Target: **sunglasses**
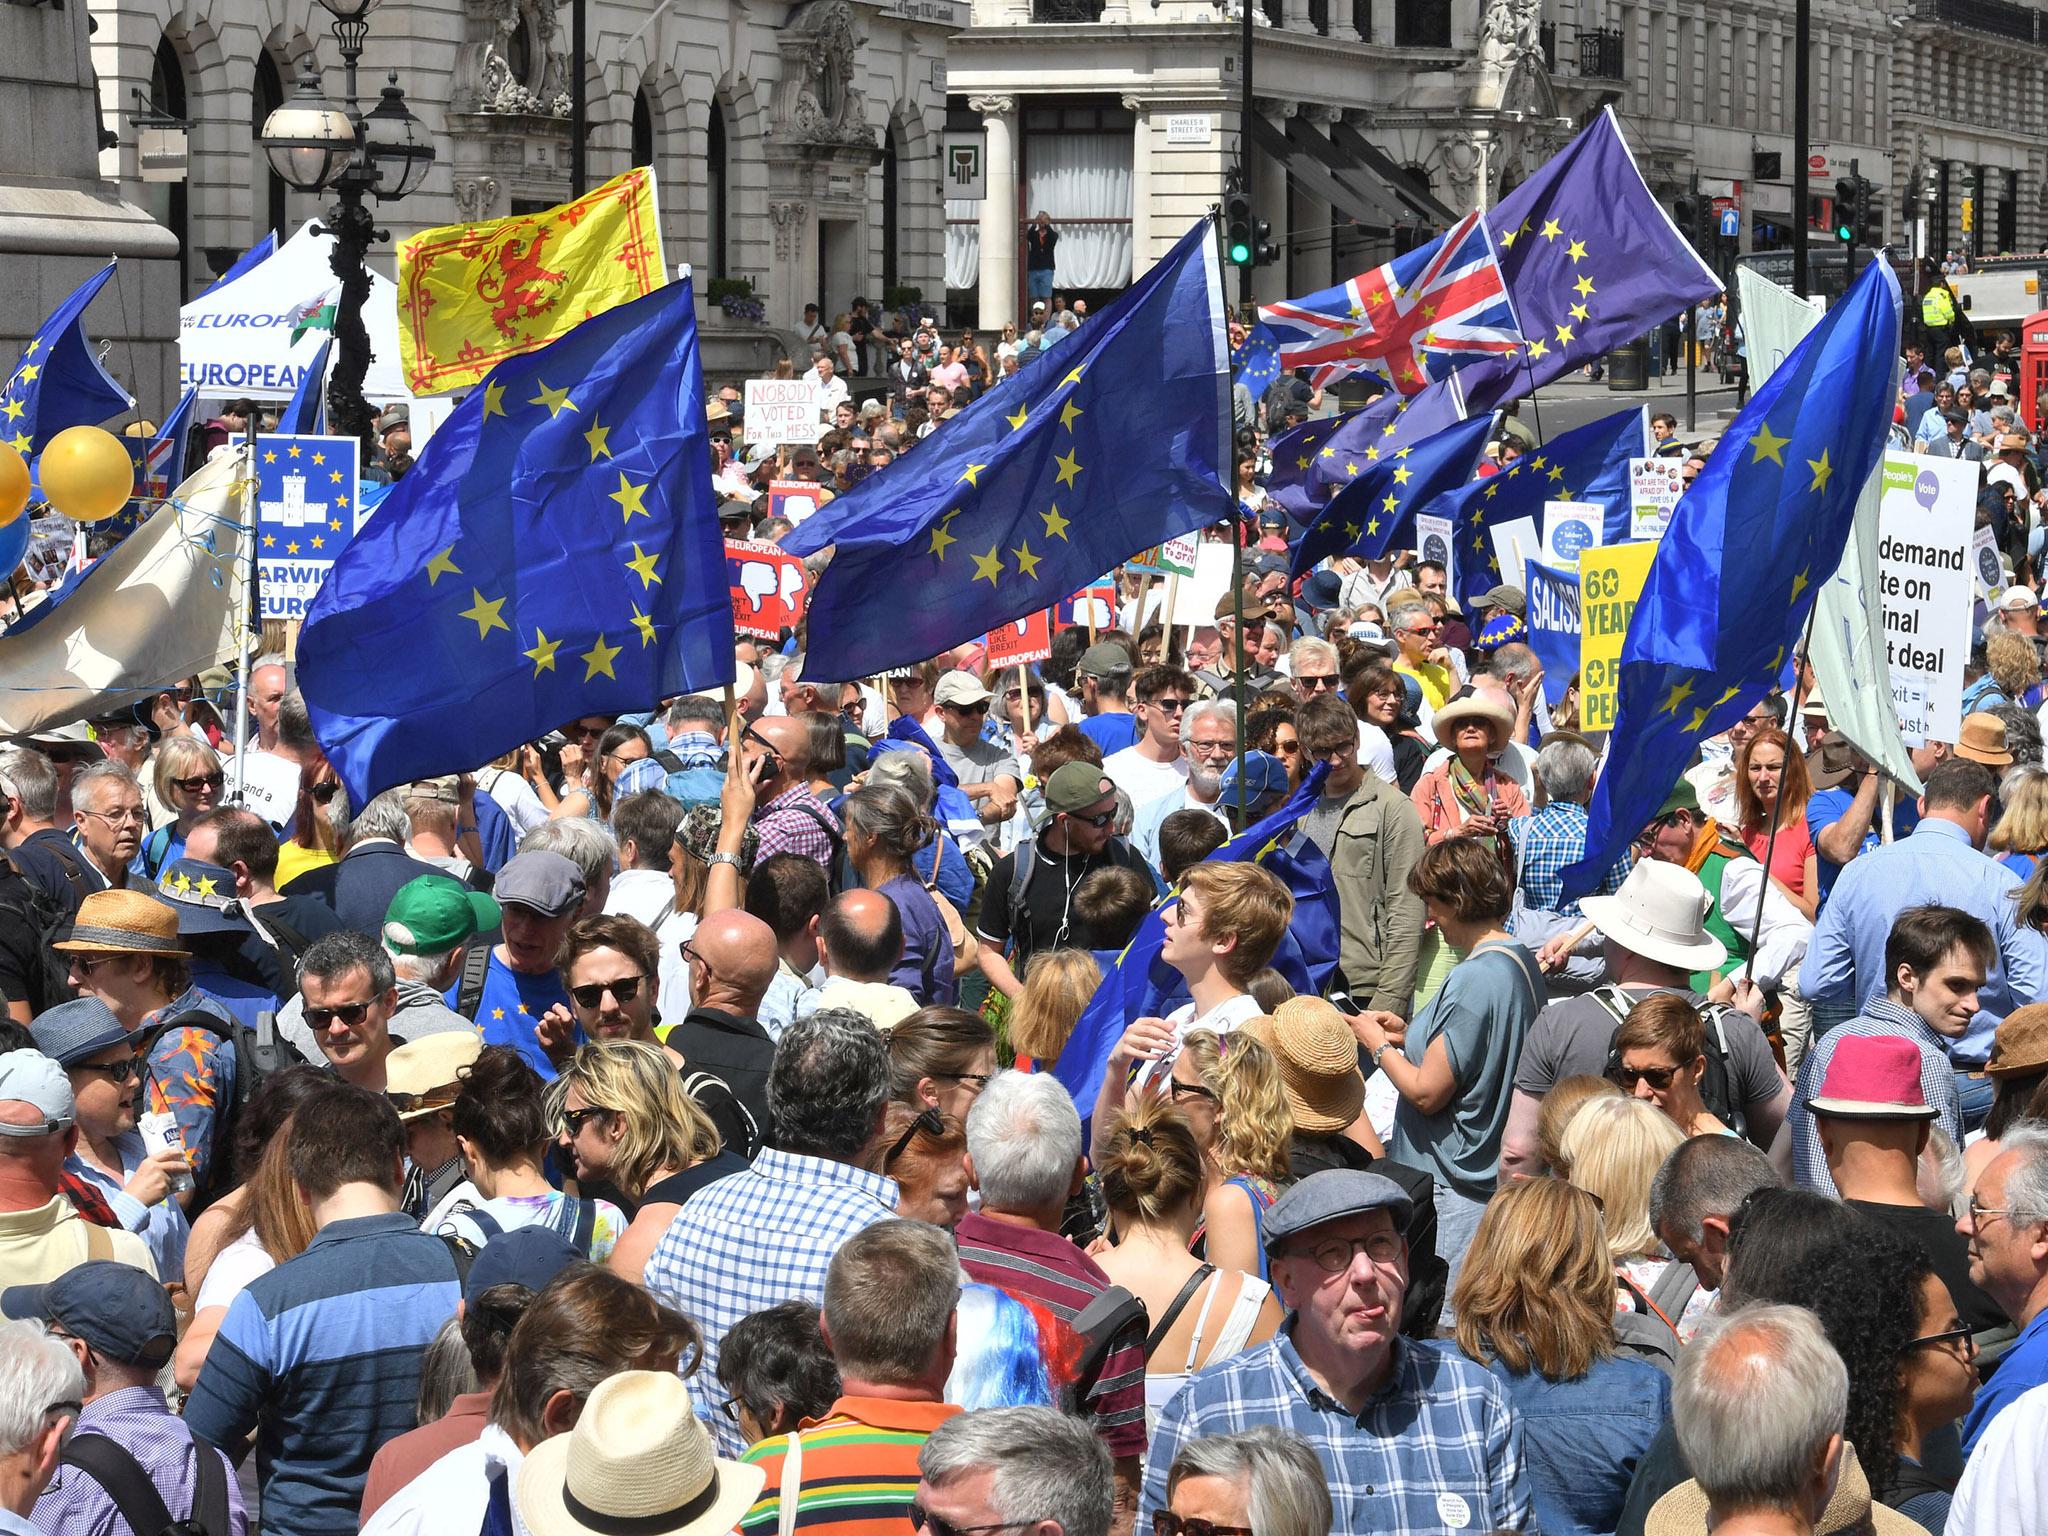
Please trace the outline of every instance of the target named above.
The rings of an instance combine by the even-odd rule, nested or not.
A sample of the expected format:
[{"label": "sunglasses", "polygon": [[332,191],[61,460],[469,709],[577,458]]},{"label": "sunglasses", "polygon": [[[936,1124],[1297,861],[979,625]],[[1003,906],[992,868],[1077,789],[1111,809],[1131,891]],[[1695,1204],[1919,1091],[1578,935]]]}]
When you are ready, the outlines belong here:
[{"label": "sunglasses", "polygon": [[1147,701],[1151,707],[1166,713],[1179,713],[1187,707],[1189,701],[1181,698],[1159,698]]},{"label": "sunglasses", "polygon": [[104,1064],[94,1063],[82,1063],[73,1069],[101,1074],[116,1083],[124,1083],[137,1079],[147,1071],[147,1065],[141,1058],[137,1057],[113,1063]]},{"label": "sunglasses", "polygon": [[1183,1082],[1174,1078],[1170,1083],[1169,1094],[1175,1102],[1190,1098],[1201,1098],[1219,1103],[1219,1096],[1205,1085]]},{"label": "sunglasses", "polygon": [[1306,674],[1296,674],[1295,682],[1305,691],[1316,692],[1335,690],[1338,680],[1335,674],[1312,675]]},{"label": "sunglasses", "polygon": [[1251,1528],[1217,1524],[1201,1517],[1183,1517],[1164,1510],[1156,1511],[1153,1517],[1153,1536],[1255,1536]]},{"label": "sunglasses", "polygon": [[896,1140],[884,1157],[884,1172],[903,1153],[914,1138],[921,1133],[934,1138],[942,1137],[946,1131],[943,1117],[935,1107],[927,1107],[910,1124]]},{"label": "sunglasses", "polygon": [[606,982],[575,986],[568,989],[571,997],[579,1008],[593,1010],[599,1007],[605,994],[609,991],[621,1006],[635,1001],[645,976],[633,975]]},{"label": "sunglasses", "polygon": [[195,794],[208,789],[218,791],[225,785],[225,772],[215,771],[210,773],[188,778],[171,779],[170,783],[173,787],[189,794]]},{"label": "sunglasses", "polygon": [[323,1029],[336,1019],[349,1028],[357,1027],[364,1021],[373,1005],[373,1001],[363,1001],[329,1007],[316,1007],[308,1006],[303,1009],[303,1020],[314,1029]]},{"label": "sunglasses", "polygon": [[1653,1091],[1661,1093],[1669,1089],[1676,1075],[1678,1069],[1674,1067],[1635,1069],[1624,1066],[1616,1069],[1614,1079],[1627,1091],[1632,1092],[1639,1083],[1647,1081]]},{"label": "sunglasses", "polygon": [[986,700],[970,704],[952,704],[945,707],[957,713],[972,715],[986,715],[989,706]]},{"label": "sunglasses", "polygon": [[1038,1523],[1037,1518],[966,1526],[956,1526],[942,1517],[928,1511],[919,1504],[913,1502],[908,1511],[913,1530],[921,1533],[929,1532],[931,1536],[970,1536],[975,1533],[1014,1529]]},{"label": "sunglasses", "polygon": [[1977,1354],[1973,1331],[1967,1324],[1941,1332],[1908,1340],[1906,1348],[1927,1347],[1937,1347],[1946,1349],[1956,1345],[1963,1345],[1963,1354],[1967,1357]]},{"label": "sunglasses", "polygon": [[577,1110],[562,1110],[560,1119],[571,1139],[580,1134],[585,1125],[595,1117],[611,1115],[612,1111],[602,1107],[592,1106]]}]

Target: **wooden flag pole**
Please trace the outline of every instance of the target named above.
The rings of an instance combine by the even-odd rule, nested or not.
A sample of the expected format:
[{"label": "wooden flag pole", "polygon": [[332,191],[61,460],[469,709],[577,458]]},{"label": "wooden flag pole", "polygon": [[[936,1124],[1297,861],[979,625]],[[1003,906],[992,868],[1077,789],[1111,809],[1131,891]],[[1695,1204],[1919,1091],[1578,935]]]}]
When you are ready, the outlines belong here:
[{"label": "wooden flag pole", "polygon": [[1025,742],[1019,746],[1019,751],[1028,751],[1031,742],[1035,739],[1028,685],[1028,668],[1020,662],[1016,670],[1023,710]]}]

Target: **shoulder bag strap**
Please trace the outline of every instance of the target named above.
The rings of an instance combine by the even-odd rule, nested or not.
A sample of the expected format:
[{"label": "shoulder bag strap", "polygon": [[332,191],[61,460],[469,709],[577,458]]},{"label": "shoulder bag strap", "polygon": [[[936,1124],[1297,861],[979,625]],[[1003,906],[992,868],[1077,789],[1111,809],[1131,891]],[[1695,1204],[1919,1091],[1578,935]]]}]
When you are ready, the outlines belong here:
[{"label": "shoulder bag strap", "polygon": [[795,1536],[799,1509],[802,1480],[802,1442],[799,1433],[791,1432],[785,1436],[785,1453],[779,1488],[778,1507],[778,1536]]},{"label": "shoulder bag strap", "polygon": [[480,1009],[490,962],[490,946],[479,942],[474,937],[465,953],[457,991],[456,1011],[464,1017],[474,1022]]},{"label": "shoulder bag strap", "polygon": [[1216,1273],[1215,1266],[1204,1263],[1189,1278],[1148,1334],[1145,1341],[1145,1353],[1148,1360],[1164,1339],[1179,1316],[1210,1277]]},{"label": "shoulder bag strap", "polygon": [[168,1527],[172,1520],[159,1490],[132,1453],[116,1441],[102,1434],[74,1435],[60,1457],[60,1464],[77,1468],[100,1484],[114,1503],[122,1518],[138,1536],[156,1536]]},{"label": "shoulder bag strap", "polygon": [[227,1476],[221,1452],[206,1439],[193,1435],[196,1486],[192,1506],[192,1516],[204,1536],[231,1536],[232,1521]]},{"label": "shoulder bag strap", "polygon": [[80,1218],[85,1228],[87,1261],[112,1261],[115,1257],[110,1233],[105,1228],[89,1222],[85,1222]]},{"label": "shoulder bag strap", "polygon": [[570,1240],[577,1252],[587,1259],[592,1256],[597,1209],[596,1199],[585,1197],[575,1197],[576,1210],[573,1233]]}]

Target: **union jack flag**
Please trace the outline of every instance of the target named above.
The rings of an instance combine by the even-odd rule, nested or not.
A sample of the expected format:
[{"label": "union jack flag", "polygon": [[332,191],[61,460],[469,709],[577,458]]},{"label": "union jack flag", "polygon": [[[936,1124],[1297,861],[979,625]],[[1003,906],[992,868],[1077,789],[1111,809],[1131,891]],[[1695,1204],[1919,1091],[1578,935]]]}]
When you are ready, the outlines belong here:
[{"label": "union jack flag", "polygon": [[1262,324],[1278,345],[1283,368],[1308,368],[1318,389],[1354,373],[1376,373],[1402,395],[1412,395],[1460,368],[1492,357],[1513,356],[1523,340],[1487,227],[1477,212],[1465,216],[1446,235],[1333,288],[1259,310]]}]

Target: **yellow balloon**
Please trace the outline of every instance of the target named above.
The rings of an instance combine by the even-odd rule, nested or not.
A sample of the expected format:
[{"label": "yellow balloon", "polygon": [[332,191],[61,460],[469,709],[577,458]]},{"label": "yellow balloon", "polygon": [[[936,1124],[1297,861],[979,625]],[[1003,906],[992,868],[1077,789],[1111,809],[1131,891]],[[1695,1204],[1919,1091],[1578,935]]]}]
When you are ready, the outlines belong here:
[{"label": "yellow balloon", "polygon": [[98,521],[118,514],[134,495],[135,463],[118,437],[96,426],[75,426],[58,433],[47,444],[39,458],[38,473],[43,493],[59,512],[81,522]]},{"label": "yellow balloon", "polygon": [[0,440],[0,526],[5,526],[19,517],[26,507],[30,495],[31,481],[30,471],[25,458],[9,443]]}]

